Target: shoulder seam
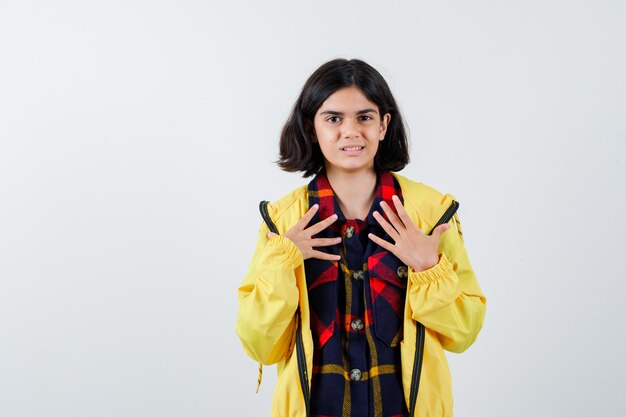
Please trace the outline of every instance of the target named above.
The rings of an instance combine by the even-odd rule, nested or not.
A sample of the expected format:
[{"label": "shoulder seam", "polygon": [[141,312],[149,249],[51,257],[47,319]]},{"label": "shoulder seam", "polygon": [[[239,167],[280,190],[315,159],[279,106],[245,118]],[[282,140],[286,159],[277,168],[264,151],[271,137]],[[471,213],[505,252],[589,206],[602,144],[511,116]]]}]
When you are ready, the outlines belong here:
[{"label": "shoulder seam", "polygon": [[[442,201],[450,197],[455,200],[457,199],[450,193],[444,193],[433,187],[421,182],[415,181],[407,177],[401,175],[394,172],[393,174],[397,176],[399,181],[409,187],[406,191],[410,191],[404,198],[408,197],[421,219],[426,223],[429,228],[433,227],[438,218],[431,219],[420,215],[420,208],[424,208],[414,199],[413,192],[421,189],[434,195]],[[437,205],[430,198],[423,200],[423,203],[428,204]],[[445,212],[447,206],[442,208]]]},{"label": "shoulder seam", "polygon": [[[302,198],[302,194],[306,194],[306,190],[308,189],[308,185],[302,185],[281,198],[275,201],[270,203],[270,206],[274,206],[276,210],[275,216],[276,216],[273,220],[277,220],[281,218],[284,213],[295,203],[301,198]],[[283,202],[285,198],[291,194],[292,198],[286,202]],[[279,207],[278,205],[279,201],[281,203]]]}]

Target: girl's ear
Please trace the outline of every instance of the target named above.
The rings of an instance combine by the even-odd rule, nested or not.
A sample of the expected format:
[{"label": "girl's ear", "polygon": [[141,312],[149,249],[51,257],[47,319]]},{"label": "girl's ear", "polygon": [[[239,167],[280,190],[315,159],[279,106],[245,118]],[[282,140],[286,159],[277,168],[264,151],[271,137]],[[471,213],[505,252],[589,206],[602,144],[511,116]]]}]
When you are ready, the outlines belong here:
[{"label": "girl's ear", "polygon": [[382,139],[385,136],[391,117],[390,113],[386,113],[381,119],[381,129]]}]

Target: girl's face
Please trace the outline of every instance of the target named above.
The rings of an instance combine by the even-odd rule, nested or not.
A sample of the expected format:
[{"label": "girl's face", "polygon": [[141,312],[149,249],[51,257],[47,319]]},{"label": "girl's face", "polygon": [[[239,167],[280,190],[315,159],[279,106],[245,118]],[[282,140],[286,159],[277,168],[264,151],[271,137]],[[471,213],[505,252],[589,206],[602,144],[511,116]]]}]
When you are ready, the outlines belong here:
[{"label": "girl's face", "polygon": [[335,170],[350,172],[374,169],[374,157],[377,151],[379,142],[383,139],[391,116],[387,112],[382,118],[376,104],[368,100],[359,88],[355,86],[341,88],[336,91],[325,100],[316,113],[314,120],[314,125],[318,143],[325,158],[326,171]]}]

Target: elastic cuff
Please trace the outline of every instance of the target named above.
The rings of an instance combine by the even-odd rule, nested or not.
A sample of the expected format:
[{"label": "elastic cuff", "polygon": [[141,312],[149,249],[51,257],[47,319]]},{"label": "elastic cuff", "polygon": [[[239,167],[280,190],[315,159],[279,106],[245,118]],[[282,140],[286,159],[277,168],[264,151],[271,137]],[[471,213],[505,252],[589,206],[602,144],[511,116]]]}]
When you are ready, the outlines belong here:
[{"label": "elastic cuff", "polygon": [[453,271],[453,265],[442,251],[438,263],[426,270],[417,272],[410,266],[408,267],[409,279],[418,284],[426,284],[444,279]]},{"label": "elastic cuff", "polygon": [[297,246],[293,241],[286,237],[282,235],[277,235],[269,239],[268,245],[280,247],[284,252],[288,259],[288,263],[294,269],[301,264],[304,260],[301,252]]}]

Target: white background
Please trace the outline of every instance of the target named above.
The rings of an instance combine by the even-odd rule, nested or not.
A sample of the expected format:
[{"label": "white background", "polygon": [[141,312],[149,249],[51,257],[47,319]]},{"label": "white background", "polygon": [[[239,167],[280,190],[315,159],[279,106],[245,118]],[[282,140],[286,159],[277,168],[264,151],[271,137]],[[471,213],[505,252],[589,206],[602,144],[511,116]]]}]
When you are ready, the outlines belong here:
[{"label": "white background", "polygon": [[260,225],[259,200],[275,200],[311,179],[281,171],[275,164],[278,134],[305,80],[322,62],[338,57],[363,59],[379,70],[388,81],[409,127],[412,163],[400,173],[458,197],[467,251],[488,301],[485,325],[476,343],[462,355],[450,354],[457,416],[623,416],[626,408],[624,265],[626,162],[626,4],[620,1],[448,1],[444,2],[302,1],[0,1],[0,417],[169,416],[268,416],[276,369],[267,367],[260,393],[255,395],[257,364],[246,356],[235,333],[236,290],[246,271]]}]

